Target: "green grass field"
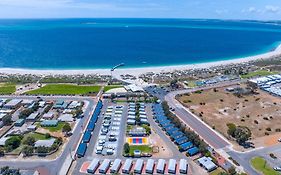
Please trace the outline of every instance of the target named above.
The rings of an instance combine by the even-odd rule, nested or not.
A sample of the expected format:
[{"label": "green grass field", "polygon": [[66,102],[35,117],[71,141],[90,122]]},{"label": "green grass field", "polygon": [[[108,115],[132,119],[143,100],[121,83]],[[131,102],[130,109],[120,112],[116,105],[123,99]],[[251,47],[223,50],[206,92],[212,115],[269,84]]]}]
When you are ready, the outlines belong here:
[{"label": "green grass field", "polygon": [[66,122],[59,122],[57,126],[53,127],[42,127],[38,121],[37,123],[35,124],[39,127],[49,130],[50,132],[54,132],[61,131],[65,123]]},{"label": "green grass field", "polygon": [[130,153],[128,154],[133,155],[134,151],[135,150],[139,150],[143,153],[151,153],[152,152],[152,148],[146,145],[131,145],[130,148]]},{"label": "green grass field", "polygon": [[14,93],[16,90],[16,85],[11,83],[0,83],[0,94],[2,95],[6,95]]},{"label": "green grass field", "polygon": [[28,137],[29,136],[33,137],[33,139],[34,137],[36,141],[39,140],[48,140],[46,139],[44,134],[34,133],[30,132],[32,133],[29,133],[25,135],[24,134],[24,138]]},{"label": "green grass field", "polygon": [[266,161],[262,158],[260,157],[256,157],[251,160],[251,165],[258,171],[264,174],[265,175],[279,175],[281,174],[277,172],[267,165]]},{"label": "green grass field", "polygon": [[27,92],[26,94],[31,95],[82,95],[92,93],[97,93],[100,89],[102,87],[98,86],[85,86],[66,84],[47,84],[49,85],[45,85],[45,86],[38,89]]},{"label": "green grass field", "polygon": [[251,72],[247,74],[243,75],[241,75],[241,78],[249,78],[259,76],[264,76],[271,75],[279,73],[275,71],[271,72],[266,70],[258,70],[260,71]]},{"label": "green grass field", "polygon": [[220,175],[221,173],[225,173],[225,171],[221,168],[217,168],[217,169],[211,172],[210,175]]},{"label": "green grass field", "polygon": [[104,92],[108,92],[107,91],[112,89],[124,87],[120,85],[109,85],[104,87]]}]

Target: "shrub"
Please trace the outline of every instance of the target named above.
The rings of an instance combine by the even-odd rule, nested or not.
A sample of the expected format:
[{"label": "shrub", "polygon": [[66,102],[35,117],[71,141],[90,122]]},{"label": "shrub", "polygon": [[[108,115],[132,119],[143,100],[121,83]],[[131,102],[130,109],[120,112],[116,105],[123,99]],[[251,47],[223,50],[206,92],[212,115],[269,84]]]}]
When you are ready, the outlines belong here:
[{"label": "shrub", "polygon": [[46,133],[45,136],[46,139],[48,139],[52,136],[48,133]]},{"label": "shrub", "polygon": [[9,151],[11,151],[15,149],[20,146],[21,142],[21,141],[20,137],[16,136],[14,136],[10,137],[7,141],[6,139],[5,146]]},{"label": "shrub", "polygon": [[124,153],[127,154],[129,154],[130,150],[130,147],[128,143],[125,143],[124,146],[123,150],[124,148]]},{"label": "shrub", "polygon": [[271,128],[269,127],[266,128],[267,131],[271,131]]}]

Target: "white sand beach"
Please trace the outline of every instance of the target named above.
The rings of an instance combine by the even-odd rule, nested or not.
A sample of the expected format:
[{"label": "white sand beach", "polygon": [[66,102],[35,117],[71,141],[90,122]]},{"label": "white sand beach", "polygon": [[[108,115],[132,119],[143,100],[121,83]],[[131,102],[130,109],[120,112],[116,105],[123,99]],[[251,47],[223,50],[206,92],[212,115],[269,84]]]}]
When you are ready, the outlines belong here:
[{"label": "white sand beach", "polygon": [[[158,73],[165,72],[169,72],[177,70],[185,70],[192,69],[207,68],[224,65],[231,64],[245,63],[246,62],[262,59],[268,59],[273,58],[279,56],[281,56],[281,44],[274,50],[263,54],[252,56],[228,60],[211,62],[206,63],[192,64],[183,65],[169,66],[148,67],[138,68],[124,68],[116,69],[114,72],[114,77],[118,77],[123,74],[128,74],[136,76],[138,76],[144,73],[151,72]],[[47,75],[53,75],[57,74],[70,75],[85,74],[85,75],[89,74],[93,74],[110,75],[110,69],[87,69],[67,70],[69,69],[63,70],[48,70],[42,69],[44,70],[27,69],[5,68],[0,68],[0,73],[15,74],[24,74]]]}]

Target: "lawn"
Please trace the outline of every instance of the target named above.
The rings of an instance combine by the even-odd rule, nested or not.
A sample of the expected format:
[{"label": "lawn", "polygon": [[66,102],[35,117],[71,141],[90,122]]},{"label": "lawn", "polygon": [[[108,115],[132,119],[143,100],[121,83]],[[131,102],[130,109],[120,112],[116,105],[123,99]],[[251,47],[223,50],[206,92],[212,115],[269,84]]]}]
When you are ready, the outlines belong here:
[{"label": "lawn", "polygon": [[46,139],[44,134],[34,133],[29,133],[24,136],[25,138],[29,136],[33,137],[33,139],[34,137],[36,141],[39,140],[48,140]]},{"label": "lawn", "polygon": [[0,83],[0,94],[3,95],[11,94],[15,92],[16,90],[16,85],[11,83]]},{"label": "lawn", "polygon": [[250,72],[244,75],[241,75],[241,78],[249,78],[259,76],[264,76],[276,74],[279,72],[273,71],[273,72],[265,70],[258,70],[260,71]]},{"label": "lawn", "polygon": [[131,145],[130,148],[130,155],[133,155],[134,151],[135,150],[139,150],[143,153],[151,153],[152,152],[152,148],[146,145]]},{"label": "lawn", "polygon": [[120,85],[108,85],[110,86],[105,86],[104,88],[104,92],[106,92],[112,89],[124,87]]},{"label": "lawn", "polygon": [[225,172],[222,168],[217,168],[217,169],[211,172],[210,175],[221,175],[219,174],[224,172],[225,174]]},{"label": "lawn", "polygon": [[263,158],[259,157],[256,157],[251,160],[251,164],[257,171],[261,172],[265,175],[280,175],[280,173],[279,173],[274,170],[269,166],[268,166],[266,162]]},{"label": "lawn", "polygon": [[186,85],[191,88],[197,87],[196,81],[187,81]]},{"label": "lawn", "polygon": [[82,95],[92,93],[97,93],[100,89],[102,87],[98,86],[84,86],[68,84],[48,84],[38,89],[27,92],[26,94],[31,95]]},{"label": "lawn", "polygon": [[53,127],[42,127],[39,122],[35,124],[38,125],[36,126],[49,130],[50,132],[54,132],[61,131],[65,123],[66,122],[59,122],[57,126]]}]

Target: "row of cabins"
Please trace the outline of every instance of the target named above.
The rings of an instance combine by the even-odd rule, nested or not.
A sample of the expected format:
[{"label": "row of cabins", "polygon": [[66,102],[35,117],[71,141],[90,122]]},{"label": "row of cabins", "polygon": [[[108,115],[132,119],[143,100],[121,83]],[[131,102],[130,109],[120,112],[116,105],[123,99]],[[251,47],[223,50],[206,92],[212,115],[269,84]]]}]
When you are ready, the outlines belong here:
[{"label": "row of cabins", "polygon": [[281,92],[280,87],[276,87],[273,85],[280,84],[281,82],[281,75],[279,74],[275,74],[277,75],[271,75],[257,78],[249,80],[250,83],[256,84],[263,90],[269,92],[269,93],[280,97],[281,96]]},{"label": "row of cabins", "polygon": [[164,111],[161,105],[162,104],[153,104],[154,119],[159,125],[166,133],[176,145],[178,145],[180,151],[183,152],[185,151],[189,154],[187,155],[193,156],[200,152],[199,151],[198,147],[196,147],[180,129],[173,124],[171,120],[167,119],[169,118],[165,116]]},{"label": "row of cabins", "polygon": [[82,104],[81,102],[75,101],[67,102],[63,100],[57,100],[53,107],[55,109],[74,109],[81,106]]},{"label": "row of cabins", "polygon": [[85,154],[87,149],[87,145],[90,141],[92,134],[93,130],[94,132],[95,125],[98,119],[98,117],[101,111],[103,104],[101,100],[99,100],[97,104],[93,114],[87,126],[85,133],[84,133],[81,141],[76,152],[76,155],[79,157],[84,157]]},{"label": "row of cabins", "polygon": [[[161,104],[155,104],[153,105],[154,117],[155,121],[157,122],[171,139],[178,147],[181,152],[186,152],[189,156],[193,156],[199,153],[199,148],[194,145],[191,141],[189,141],[188,137],[165,116],[164,111]],[[211,161],[213,160],[209,157],[203,157],[198,159],[198,163],[205,169],[209,172],[214,170],[218,167]]]},{"label": "row of cabins", "polygon": [[[109,171],[111,173],[115,173],[130,174],[131,172],[139,174],[142,174],[144,170],[146,174],[152,174],[156,173],[161,174],[166,174],[167,171],[170,174],[175,174],[179,173],[183,174],[187,174],[188,170],[188,166],[187,161],[188,160],[182,159],[178,162],[174,159],[169,159],[168,163],[167,164],[165,159],[159,159],[157,163],[152,159],[148,159],[146,163],[146,165],[144,159],[137,159],[134,164],[133,159],[127,159],[124,163],[119,159],[115,159],[112,163],[112,161],[108,159],[106,159],[101,162],[100,160],[96,158],[91,161],[91,162],[87,169],[87,172],[90,173],[94,174],[98,172],[99,173],[105,174]],[[177,171],[177,166],[178,167],[178,173]],[[110,168],[111,162],[112,166]]]},{"label": "row of cabins", "polygon": [[[128,125],[135,125],[136,123],[136,104],[131,102],[132,103],[129,103],[128,113],[127,122]],[[140,103],[139,112],[140,124],[148,124],[147,115],[146,117],[145,105],[144,103]]]}]

